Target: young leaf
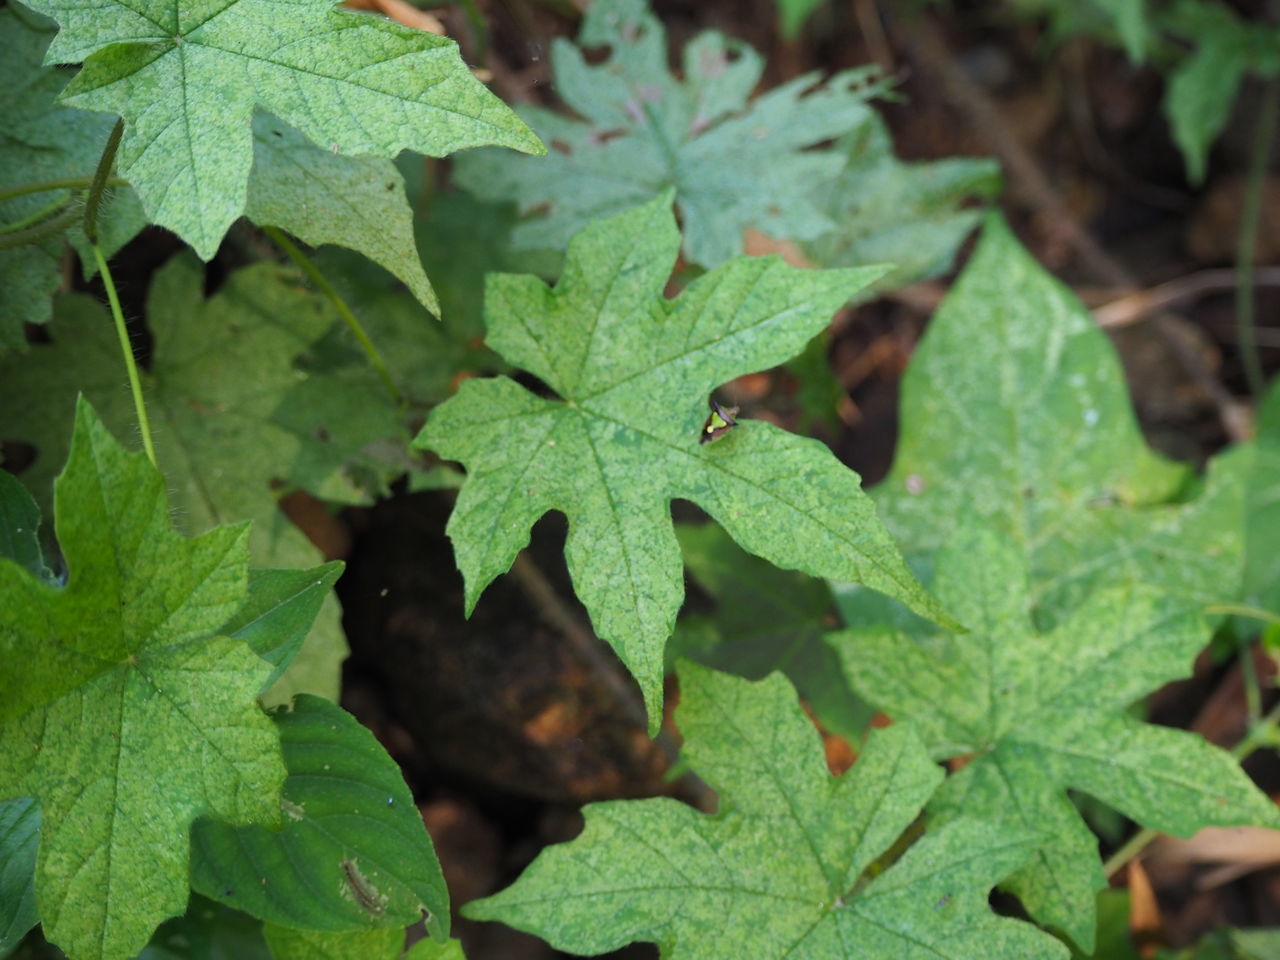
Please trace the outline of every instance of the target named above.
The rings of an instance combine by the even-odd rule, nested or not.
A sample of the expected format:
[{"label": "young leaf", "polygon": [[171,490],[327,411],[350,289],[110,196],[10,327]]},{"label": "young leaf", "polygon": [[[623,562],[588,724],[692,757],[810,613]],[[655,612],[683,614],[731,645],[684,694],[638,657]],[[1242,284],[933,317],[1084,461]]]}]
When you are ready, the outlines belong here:
[{"label": "young leaf", "polygon": [[33,798],[0,801],[0,957],[12,949],[39,920],[35,894],[35,870],[41,810]]},{"label": "young leaf", "polygon": [[1275,805],[1254,786],[1229,754],[1189,732],[1142,723],[1124,712],[1131,703],[1169,680],[1188,675],[1193,658],[1210,637],[1203,619],[1178,599],[1144,585],[1117,586],[1094,594],[1052,633],[1037,632],[1030,617],[1032,599],[1023,552],[1007,538],[975,525],[963,528],[936,559],[936,587],[944,603],[971,629],[967,634],[919,639],[886,630],[853,631],[832,637],[856,691],[896,719],[916,722],[933,757],[971,757],[929,802],[932,824],[974,815],[1003,818],[1013,829],[1037,828],[1051,835],[1033,860],[1006,883],[1039,922],[1058,926],[1089,953],[1094,939],[1094,894],[1104,883],[1096,841],[1066,795],[1068,787],[1089,793],[1143,825],[1184,837],[1208,825],[1280,824]]},{"label": "young leaf", "polygon": [[[54,31],[43,18],[11,4],[0,11],[0,94],[0,191],[31,183],[74,177],[91,178],[112,126],[111,118],[58,105],[55,100],[68,81],[68,72],[40,66]],[[0,251],[0,352],[25,349],[22,323],[46,323],[51,315],[51,297],[62,280],[60,260],[65,243],[62,233],[37,243]],[[68,190],[24,194],[0,200],[0,224],[14,224],[37,214],[53,200],[71,198]],[[112,251],[142,225],[134,222],[123,237],[114,234],[113,204],[106,204],[101,215],[113,229],[104,229],[103,242]]]},{"label": "young leaf", "polygon": [[309,245],[338,244],[360,252],[395,275],[427,309],[438,314],[440,307],[414,245],[412,213],[406,200],[402,178],[392,161],[371,156],[345,157],[317,146],[295,129],[258,110],[253,119],[253,161],[244,214],[258,225],[279,227]]},{"label": "young leaf", "polygon": [[437,157],[479,144],[494,144],[533,153],[543,152],[540,142],[509,109],[474,79],[451,40],[377,17],[334,8],[333,0],[296,0],[283,9],[273,0],[232,0],[207,8],[156,0],[111,0],[88,7],[63,0],[28,0],[28,5],[57,19],[62,29],[46,54],[48,62],[85,64],[61,97],[69,106],[122,115],[127,125],[118,156],[118,169],[139,194],[150,219],[175,231],[205,259],[212,257],[228,226],[243,212],[253,149],[250,121],[254,106],[261,106],[322,146],[346,153],[392,157],[406,148]]},{"label": "young leaf", "polygon": [[205,813],[238,823],[278,824],[280,788],[285,776],[275,729],[254,700],[270,668],[243,643],[217,634],[245,597],[248,561],[246,527],[220,527],[192,540],[181,537],[170,526],[163,478],[140,454],[126,454],[85,401],[80,401],[68,463],[55,488],[55,528],[69,575],[66,588],[51,587],[12,562],[0,559],[0,669],[0,798],[35,796],[43,814],[36,878],[37,900],[46,935],[76,958],[125,958],[141,949],[160,920],[183,912],[187,898],[190,823]]},{"label": "young leaf", "polygon": [[681,616],[667,649],[668,661],[683,657],[755,681],[776,670],[785,673],[825,728],[854,742],[861,740],[872,713],[850,689],[835,651],[826,643],[824,619],[833,606],[830,588],[824,581],[779,568],[740,549],[718,524],[693,525],[677,524],[676,531],[688,573],[717,600],[712,616]]},{"label": "young leaf", "polygon": [[536,519],[551,508],[564,511],[571,522],[565,551],[573,582],[600,636],[610,642],[641,685],[652,725],[660,720],[663,650],[683,597],[680,557],[667,505],[676,496],[702,504],[744,548],[782,567],[860,581],[931,617],[943,614],[910,575],[852,473],[821,444],[758,421],[741,423],[714,443],[699,443],[709,392],[731,377],[776,365],[798,351],[852,293],[882,273],[881,267],[817,272],[791,268],[776,257],[738,259],[698,279],[672,302],[660,294],[677,255],[679,238],[668,195],[587,228],[569,246],[565,274],[553,290],[531,276],[492,275],[485,291],[490,346],[512,363],[533,372],[560,395],[544,400],[506,377],[466,380],[456,396],[435,409],[415,444],[467,465],[469,473],[447,528],[464,578],[468,612],[490,580],[507,570]]},{"label": "young leaf", "polygon": [[[934,554],[950,537],[959,519],[973,514],[1003,533],[1022,554],[1031,585],[1033,610],[1039,627],[1051,627],[1101,585],[1132,580],[1166,587],[1193,605],[1229,599],[1237,595],[1240,573],[1243,469],[1229,460],[1214,465],[1205,494],[1187,504],[1167,505],[1187,482],[1187,470],[1155,456],[1145,444],[1133,414],[1119,361],[1112,346],[1074,295],[1035,262],[998,217],[991,216],[975,254],[918,344],[902,385],[901,432],[892,473],[872,492],[886,523],[914,564]],[[850,622],[885,622],[859,613],[863,601],[857,595],[840,600]]]},{"label": "young leaf", "polygon": [[598,66],[589,66],[578,48],[558,38],[552,54],[557,92],[584,120],[573,120],[543,109],[527,108],[520,113],[554,149],[536,164],[492,150],[458,157],[456,181],[486,199],[517,201],[523,211],[546,211],[516,228],[512,240],[519,247],[563,249],[569,239],[594,219],[610,216],[674,187],[685,233],[685,258],[711,268],[743,253],[742,232],[748,225],[779,239],[813,239],[834,226],[810,195],[814,185],[834,178],[844,164],[840,151],[816,146],[864,123],[872,115],[866,101],[884,89],[869,70],[845,71],[821,86],[815,73],[796,78],[747,105],[763,69],[763,59],[747,45],[711,31],[696,38],[684,49],[684,82],[670,75],[664,29],[643,0],[597,0],[587,10],[578,42],[584,47],[609,45],[613,56]]},{"label": "young leaf", "polygon": [[274,715],[289,775],[283,788],[284,831],[232,826],[204,818],[192,827],[191,887],[205,896],[277,925],[319,932],[338,932],[390,926],[400,929],[427,914],[427,927],[436,938],[448,937],[449,898],[432,843],[397,765],[359,722],[332,702],[303,694],[296,697],[292,710],[280,709]]},{"label": "young leaf", "polygon": [[955,158],[925,163],[902,163],[895,157],[887,126],[879,116],[871,113],[866,122],[840,140],[836,147],[849,159],[838,177],[814,190],[813,200],[836,224],[831,231],[802,245],[810,260],[824,267],[849,266],[880,262],[894,264],[894,270],[858,296],[862,299],[949,271],[959,246],[981,219],[980,211],[959,206],[969,197],[990,198],[999,190],[999,164],[987,158]]},{"label": "young leaf", "polygon": [[584,811],[586,826],[577,840],[544,850],[514,886],[463,908],[470,918],[496,920],[539,935],[560,949],[579,954],[601,954],[637,940],[657,942],[664,960],[899,957],[908,958],[1066,958],[1064,946],[1031,926],[992,915],[987,904],[988,888],[1022,864],[1035,847],[1035,834],[968,820],[928,834],[887,871],[867,871],[909,825],[943,776],[905,724],[874,731],[853,770],[838,779],[828,775],[817,734],[800,709],[790,684],[778,674],[754,684],[686,663],[679,670],[682,698],[676,713],[689,765],[720,792],[720,812],[710,817],[668,798],[589,804]]}]

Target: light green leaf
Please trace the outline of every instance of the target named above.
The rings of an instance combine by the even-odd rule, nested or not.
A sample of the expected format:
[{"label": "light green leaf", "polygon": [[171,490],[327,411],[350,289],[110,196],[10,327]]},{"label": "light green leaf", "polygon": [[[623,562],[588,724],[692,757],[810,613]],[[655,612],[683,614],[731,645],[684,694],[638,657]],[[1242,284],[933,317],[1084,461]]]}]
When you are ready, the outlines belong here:
[{"label": "light green leaf", "polygon": [[549,509],[563,510],[570,520],[565,553],[576,591],[587,607],[598,635],[610,643],[641,685],[652,725],[660,719],[664,648],[683,597],[679,549],[671,526],[669,501],[677,496],[700,504],[746,549],[782,567],[862,582],[929,616],[944,616],[909,573],[860,488],[859,480],[821,444],[758,421],[742,423],[711,444],[699,443],[709,391],[732,377],[778,364],[803,347],[846,299],[882,270],[798,271],[775,257],[738,259],[701,277],[672,302],[660,295],[677,255],[679,239],[668,195],[586,229],[570,244],[564,276],[553,290],[531,276],[492,275],[485,291],[490,346],[511,362],[537,375],[560,395],[546,400],[505,377],[465,381],[458,395],[436,408],[415,443],[466,465],[469,474],[447,528],[464,578],[468,612],[489,582],[508,569],[534,521]]},{"label": "light green leaf", "polygon": [[254,149],[250,123],[254,106],[262,107],[323,147],[346,153],[393,157],[405,148],[436,156],[485,143],[536,153],[544,149],[521,121],[470,74],[453,41],[379,17],[334,8],[333,0],[295,0],[283,8],[274,0],[227,0],[211,5],[174,4],[169,0],[109,1],[88,7],[74,0],[28,0],[28,5],[56,19],[62,28],[45,58],[51,63],[85,63],[62,97],[68,105],[124,116],[126,128],[118,156],[118,169],[139,194],[150,219],[175,231],[206,260],[213,256],[228,226],[243,212]]},{"label": "light green leaf", "polygon": [[792,40],[797,37],[801,29],[812,13],[824,0],[776,0],[779,14],[782,33],[785,39]]},{"label": "light green leaf", "polygon": [[[1157,456],[1146,446],[1134,417],[1119,361],[1112,346],[1074,295],[1033,260],[999,218],[991,217],[972,260],[932,320],[914,354],[902,384],[901,432],[892,472],[872,493],[886,523],[918,570],[949,539],[961,517],[979,517],[1016,545],[1029,576],[1033,612],[1039,627],[1052,627],[1102,585],[1135,581],[1164,586],[1192,605],[1231,600],[1240,588],[1244,464],[1239,457],[1222,458],[1212,467],[1206,491],[1190,502],[1172,505],[1187,484],[1188,471]],[[842,592],[840,603],[850,624],[885,622],[857,593]]]},{"label": "light green leaf", "polygon": [[[402,457],[410,433],[366,363],[349,376],[305,368],[304,360],[332,360],[331,331],[342,323],[326,300],[301,288],[293,271],[264,263],[235,273],[211,299],[203,299],[204,272],[191,256],[182,256],[165,266],[153,281],[146,313],[154,337],[150,372],[143,375],[159,463],[170,484],[179,517],[186,531],[199,531],[229,520],[253,519],[250,545],[255,564],[273,568],[313,567],[319,553],[277,507],[278,488],[302,487],[329,500],[369,502],[372,492],[384,489],[388,474],[385,450]],[[39,456],[22,478],[39,496],[62,458],[75,392],[82,389],[118,432],[134,435],[134,411],[122,375],[119,348],[109,316],[99,304],[85,296],[66,296],[59,301],[57,318],[50,328],[52,343],[0,364],[0,436],[36,444]],[[268,700],[280,703],[299,690],[336,698],[340,664],[346,652],[336,600],[327,593],[320,619],[301,656]],[[432,329],[428,317],[417,307],[418,328]]]},{"label": "light green leaf", "polygon": [[455,939],[443,943],[436,941],[423,939],[416,943],[405,955],[405,960],[467,960],[461,942]]},{"label": "light green leaf", "polygon": [[839,177],[813,191],[814,202],[835,222],[834,230],[802,245],[812,262],[829,267],[891,262],[895,269],[858,296],[862,299],[950,271],[959,246],[981,219],[980,210],[960,208],[969,197],[992,198],[1001,184],[998,163],[984,158],[956,158],[925,163],[901,163],[894,155],[887,125],[875,114],[836,145],[848,159]]},{"label": "light green leaf", "polygon": [[35,891],[35,872],[41,810],[33,798],[0,801],[0,956],[13,948],[39,920]]},{"label": "light green leaf", "polygon": [[257,920],[193,894],[184,915],[167,921],[158,928],[151,942],[135,960],[270,960],[270,954],[263,936],[262,923]]},{"label": "light green leaf", "polygon": [[230,826],[207,818],[193,825],[191,887],[205,896],[277,925],[319,932],[339,932],[390,926],[400,930],[427,914],[427,928],[438,938],[448,937],[449,898],[432,843],[397,765],[359,721],[331,702],[304,694],[296,698],[292,709],[274,713],[288,774],[283,791],[284,831]]},{"label": "light green leaf", "polygon": [[404,931],[399,928],[386,928],[335,933],[299,930],[267,924],[263,930],[274,960],[397,960],[403,947]]},{"label": "light green leaf", "polygon": [[888,958],[1066,958],[1064,946],[1026,924],[994,916],[987,905],[988,888],[1023,863],[1035,846],[1035,835],[970,820],[927,835],[886,871],[868,870],[911,823],[942,777],[906,724],[873,732],[852,771],[836,779],[827,773],[819,738],[797,703],[791,685],[778,674],[755,684],[686,663],[679,669],[682,697],[676,714],[688,763],[720,793],[720,812],[710,817],[668,798],[589,804],[584,811],[586,826],[577,840],[544,850],[512,888],[463,908],[473,919],[493,919],[539,935],[558,948],[580,954],[602,953],[638,940],[656,942],[664,960]]},{"label": "light green leaf", "polygon": [[205,813],[238,823],[279,824],[278,796],[285,774],[275,729],[254,700],[269,669],[245,644],[217,633],[245,597],[248,561],[246,527],[220,527],[189,541],[171,529],[162,476],[139,454],[126,454],[85,401],[79,402],[70,456],[55,489],[55,530],[69,574],[66,588],[51,587],[10,561],[0,560],[0,594],[8,599],[0,611],[0,798],[35,796],[43,812],[36,881],[38,907],[47,937],[77,958],[125,958],[141,949],[158,923],[184,910],[187,898],[190,823]]},{"label": "light green leaf", "polygon": [[1170,680],[1189,675],[1193,658],[1210,638],[1206,624],[1179,599],[1144,585],[1119,586],[1094,594],[1053,632],[1038,632],[1031,621],[1032,595],[1022,552],[1011,540],[974,525],[963,528],[937,558],[936,588],[942,601],[970,628],[970,633],[917,638],[886,630],[856,630],[832,637],[855,689],[897,721],[915,721],[935,759],[973,755],[961,771],[949,779],[929,804],[931,823],[945,823],[964,816],[999,817],[1015,829],[1039,829],[1051,835],[1032,862],[1006,882],[1040,923],[1059,927],[1088,953],[1094,938],[1094,894],[1104,883],[1095,839],[1066,796],[1067,787],[1085,791],[1145,826],[1184,837],[1207,825],[1280,824],[1275,805],[1255,787],[1229,754],[1189,732],[1144,724],[1124,713],[1129,704]]},{"label": "light green leaf", "polygon": [[392,161],[370,156],[346,157],[321,148],[293,128],[260,111],[253,118],[253,161],[244,214],[256,224],[281,228],[311,246],[338,244],[362,253],[394,274],[428,310],[438,314],[440,307],[415,250],[412,215],[405,196],[403,180]]},{"label": "light green leaf", "polygon": [[591,67],[577,47],[559,38],[552,49],[556,88],[564,102],[585,119],[577,120],[534,107],[520,113],[553,149],[546,158],[531,162],[492,150],[461,156],[455,163],[456,181],[485,199],[516,201],[524,212],[539,211],[513,232],[516,247],[563,249],[568,240],[591,221],[616,214],[674,186],[684,230],[684,255],[691,261],[711,268],[743,253],[743,229],[750,226],[779,239],[810,240],[832,228],[832,221],[810,196],[814,185],[835,178],[844,162],[840,151],[817,146],[865,123],[872,114],[866,102],[885,88],[871,70],[847,71],[820,85],[816,74],[801,76],[748,103],[764,64],[753,49],[713,31],[699,35],[684,50],[682,83],[670,74],[664,28],[642,0],[597,0],[588,9],[578,41],[583,47],[610,46],[610,60]]},{"label": "light green leaf", "polygon": [[1147,47],[1149,30],[1145,0],[1093,0],[1113,21],[1131,62],[1138,64],[1144,61]]},{"label": "light green leaf", "polygon": [[824,581],[781,569],[742,550],[716,523],[697,526],[677,524],[676,531],[688,574],[716,600],[715,613],[709,616],[682,616],[667,648],[668,662],[681,656],[754,681],[776,670],[787,675],[824,727],[855,743],[860,741],[873,714],[853,692],[844,678],[836,652],[824,641],[828,628],[824,621],[833,607],[830,589]]}]

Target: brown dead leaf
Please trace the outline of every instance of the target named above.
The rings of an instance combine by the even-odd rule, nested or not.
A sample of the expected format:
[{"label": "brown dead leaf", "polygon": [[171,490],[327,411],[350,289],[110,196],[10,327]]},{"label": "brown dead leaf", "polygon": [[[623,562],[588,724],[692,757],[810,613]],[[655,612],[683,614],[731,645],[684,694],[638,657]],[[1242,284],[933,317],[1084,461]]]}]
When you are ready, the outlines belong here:
[{"label": "brown dead leaf", "polygon": [[1280,830],[1249,826],[1235,827],[1207,827],[1188,839],[1162,837],[1152,844],[1147,855],[1153,871],[1163,873],[1185,869],[1194,864],[1208,864],[1216,867],[1197,878],[1195,886],[1201,891],[1220,886],[1246,874],[1280,865]]},{"label": "brown dead leaf", "polygon": [[404,0],[345,0],[344,5],[352,9],[375,11],[406,26],[440,35],[447,35],[443,23],[431,13],[419,9]]},{"label": "brown dead leaf", "polygon": [[1141,861],[1133,860],[1128,864],[1127,875],[1130,904],[1129,928],[1139,953],[1145,957],[1154,956],[1156,947],[1162,938],[1163,925],[1157,900],[1151,882]]},{"label": "brown dead leaf", "polygon": [[773,238],[753,228],[748,227],[743,231],[744,253],[749,256],[760,256],[777,253],[790,265],[803,268],[811,268],[815,266],[794,243]]}]

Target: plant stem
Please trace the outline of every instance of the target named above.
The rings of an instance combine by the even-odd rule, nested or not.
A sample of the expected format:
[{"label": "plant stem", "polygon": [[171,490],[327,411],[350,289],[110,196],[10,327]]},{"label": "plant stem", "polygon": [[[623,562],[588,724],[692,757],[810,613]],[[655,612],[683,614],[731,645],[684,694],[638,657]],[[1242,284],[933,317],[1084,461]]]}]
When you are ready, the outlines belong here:
[{"label": "plant stem", "polygon": [[302,251],[279,229],[268,226],[261,228],[299,267],[319,290],[329,298],[352,333],[356,338],[395,403],[400,406],[404,403],[404,399],[381,355],[363,327],[341,295]]},{"label": "plant stem", "polygon": [[[1230,753],[1237,762],[1242,762],[1255,750],[1276,736],[1280,722],[1280,701],[1263,718],[1251,724],[1247,733]],[[1106,877],[1111,878],[1140,853],[1160,833],[1149,828],[1144,828],[1137,833],[1127,842],[1107,859],[1103,867]]]},{"label": "plant stem", "polygon": [[90,244],[97,245],[97,218],[104,190],[112,168],[123,131],[123,119],[119,118],[114,126],[109,136],[93,178],[84,212],[84,233]]},{"label": "plant stem", "polygon": [[[0,202],[19,196],[61,189],[87,189],[93,184],[93,177],[69,177],[24,184],[0,191]],[[105,186],[128,186],[128,180],[116,177],[107,177]]]},{"label": "plant stem", "polygon": [[1260,397],[1265,388],[1265,380],[1255,336],[1255,306],[1253,273],[1262,200],[1273,140],[1275,136],[1277,114],[1280,110],[1280,77],[1273,77],[1266,82],[1250,155],[1247,182],[1237,246],[1237,279],[1235,302],[1239,347],[1249,389],[1254,397]]},{"label": "plant stem", "polygon": [[107,294],[128,376],[135,408],[135,412],[146,455],[152,466],[158,468],[136,361],[112,276],[107,262],[98,245],[94,242],[91,246]]},{"label": "plant stem", "polygon": [[14,233],[27,228],[57,214],[71,202],[71,197],[62,197],[51,202],[25,217],[4,225],[0,227],[0,235]]},{"label": "plant stem", "polygon": [[36,243],[61,233],[71,226],[78,217],[78,211],[72,204],[67,204],[55,215],[31,227],[0,234],[0,250],[11,249]]},{"label": "plant stem", "polygon": [[1216,604],[1205,607],[1205,613],[1211,615],[1234,615],[1246,617],[1268,623],[1280,624],[1280,615],[1260,608],[1237,604]]}]

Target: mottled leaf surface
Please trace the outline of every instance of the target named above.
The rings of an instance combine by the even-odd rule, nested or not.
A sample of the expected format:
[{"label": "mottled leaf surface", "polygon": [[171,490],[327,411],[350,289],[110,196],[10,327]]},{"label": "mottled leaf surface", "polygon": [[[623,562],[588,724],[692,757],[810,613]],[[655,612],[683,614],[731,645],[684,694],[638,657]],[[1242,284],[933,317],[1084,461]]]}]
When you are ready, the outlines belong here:
[{"label": "mottled leaf surface", "polygon": [[588,804],[584,831],[576,840],[546,849],[511,888],[463,908],[469,918],[496,920],[536,934],[562,950],[592,956],[638,941],[657,942],[664,960],[894,958],[1066,958],[1064,946],[1027,924],[994,916],[987,905],[988,889],[1019,866],[1035,847],[1034,834],[967,820],[927,834],[887,870],[866,872],[912,822],[943,776],[906,724],[873,732],[852,771],[838,778],[828,775],[818,735],[797,704],[794,690],[780,674],[754,684],[685,662],[679,670],[682,698],[676,713],[686,760],[720,794],[720,812],[710,817],[669,798]]},{"label": "mottled leaf surface", "polygon": [[401,954],[405,933],[400,928],[383,928],[335,933],[299,930],[267,923],[263,929],[274,960],[397,960]]},{"label": "mottled leaf surface", "polygon": [[233,826],[206,818],[192,828],[191,886],[203,895],[277,925],[318,932],[338,932],[388,926],[401,929],[427,913],[428,930],[441,939],[449,933],[449,900],[438,860],[412,796],[395,762],[356,719],[328,700],[303,694],[296,697],[292,709],[280,708],[274,715],[288,772],[283,791],[283,831]]},{"label": "mottled leaf surface", "polygon": [[810,195],[814,185],[835,178],[845,162],[839,150],[817,146],[865,123],[872,113],[866,102],[884,88],[869,70],[847,71],[821,84],[816,74],[801,76],[749,102],[763,69],[763,59],[747,45],[714,32],[700,34],[683,50],[683,81],[671,76],[664,29],[643,0],[598,0],[587,9],[578,43],[584,47],[609,46],[611,58],[593,67],[569,41],[557,39],[551,52],[557,93],[581,120],[538,108],[523,108],[520,113],[551,147],[549,155],[532,162],[496,151],[480,151],[457,158],[456,181],[483,198],[515,201],[524,212],[538,211],[513,232],[513,243],[522,247],[563,249],[568,240],[592,220],[613,215],[674,187],[684,230],[684,255],[691,261],[711,268],[743,253],[743,229],[749,226],[780,239],[812,239],[832,228],[832,220]]},{"label": "mottled leaf surface", "polygon": [[532,276],[493,275],[485,288],[489,345],[506,359],[536,375],[559,395],[543,398],[506,377],[466,380],[456,396],[435,409],[415,443],[466,465],[468,475],[447,528],[465,581],[468,611],[493,577],[506,572],[538,516],[559,509],[570,519],[566,556],[576,591],[590,612],[597,634],[612,645],[641,685],[652,724],[660,718],[663,649],[684,595],[680,557],[668,506],[676,496],[699,503],[746,549],[780,566],[865,583],[930,617],[942,614],[907,570],[854,475],[821,444],[758,421],[741,423],[713,443],[699,443],[709,392],[734,376],[775,365],[800,350],[848,297],[881,273],[880,268],[812,271],[794,269],[776,257],[738,259],[705,275],[672,301],[660,295],[678,252],[679,238],[668,195],[587,228],[570,244],[564,276],[553,290]]},{"label": "mottled leaf surface", "polygon": [[[1053,626],[1102,585],[1131,581],[1162,585],[1192,605],[1230,600],[1238,594],[1241,568],[1244,462],[1233,456],[1212,465],[1206,489],[1189,502],[1172,504],[1188,484],[1188,470],[1158,457],[1145,443],[1133,413],[1120,363],[1111,344],[1076,297],[1033,260],[999,218],[990,218],[974,256],[926,329],[902,382],[901,433],[892,471],[872,492],[883,517],[911,562],[922,572],[964,516],[980,517],[1014,544],[1029,578],[1033,613],[1040,627]],[[841,604],[851,625],[882,621],[858,596],[842,590]]]},{"label": "mottled leaf surface", "polygon": [[254,149],[250,121],[255,106],[262,107],[319,145],[338,152],[393,157],[405,148],[437,157],[482,143],[541,153],[542,146],[515,114],[472,77],[452,40],[382,18],[335,8],[332,0],[232,0],[192,5],[163,0],[108,0],[88,6],[76,0],[29,0],[29,6],[56,19],[61,28],[46,57],[50,63],[85,63],[61,97],[68,105],[123,116],[127,125],[118,156],[118,169],[140,195],[149,219],[175,231],[205,259],[212,257],[229,225],[243,212]]},{"label": "mottled leaf surface", "polygon": [[275,729],[254,698],[270,668],[243,643],[218,634],[245,596],[248,562],[246,527],[220,527],[189,541],[172,529],[162,478],[139,454],[126,454],[85,401],[79,402],[70,456],[55,489],[55,529],[69,575],[66,587],[51,586],[10,561],[0,559],[0,674],[0,798],[35,796],[43,812],[35,888],[42,925],[49,939],[77,958],[122,958],[136,955],[161,920],[182,913],[187,902],[190,823],[205,813],[238,823],[279,824],[279,792],[285,776]]},{"label": "mottled leaf surface", "polygon": [[872,713],[850,689],[835,651],[824,641],[833,604],[830,588],[824,581],[779,568],[742,550],[716,523],[697,526],[678,524],[675,528],[688,574],[716,601],[713,613],[682,615],[666,651],[669,663],[680,656],[752,680],[761,679],[775,670],[786,674],[825,729],[856,742],[861,739]]},{"label": "mottled leaf surface", "polygon": [[1038,921],[1059,927],[1088,952],[1094,943],[1094,893],[1105,884],[1095,838],[1066,795],[1067,787],[1083,791],[1149,828],[1185,837],[1208,825],[1280,824],[1275,805],[1250,781],[1231,756],[1194,733],[1142,723],[1125,712],[1132,703],[1168,681],[1190,675],[1193,658],[1210,639],[1206,623],[1177,598],[1145,585],[1118,586],[1095,593],[1053,632],[1038,632],[1031,619],[1032,595],[1023,554],[1007,536],[967,524],[937,558],[935,585],[942,602],[969,628],[969,633],[918,638],[887,630],[866,629],[833,636],[855,690],[896,720],[915,722],[934,758],[970,757],[929,802],[930,823],[941,824],[966,816],[1000,817],[1014,829],[1039,829],[1050,836],[1033,861],[1006,882]]}]

